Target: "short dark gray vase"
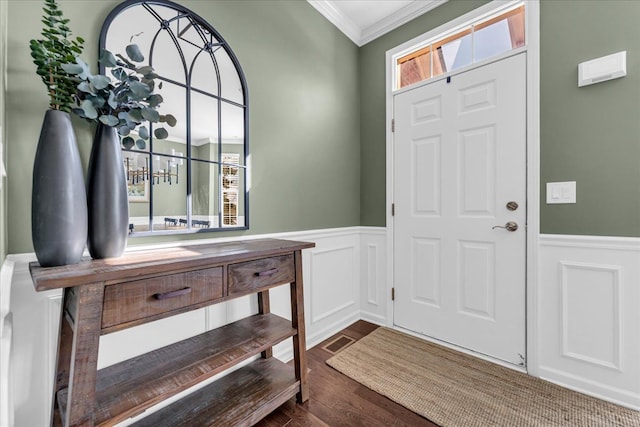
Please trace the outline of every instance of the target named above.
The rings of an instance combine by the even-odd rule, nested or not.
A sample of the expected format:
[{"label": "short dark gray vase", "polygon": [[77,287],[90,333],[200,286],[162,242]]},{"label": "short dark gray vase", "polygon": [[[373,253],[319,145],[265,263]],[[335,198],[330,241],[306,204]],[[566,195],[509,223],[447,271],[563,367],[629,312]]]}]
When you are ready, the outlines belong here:
[{"label": "short dark gray vase", "polygon": [[87,205],[83,171],[75,136],[69,114],[58,110],[48,110],[45,115],[34,161],[32,189],[32,240],[37,259],[42,267],[51,267],[78,263],[82,256],[87,237]]},{"label": "short dark gray vase", "polygon": [[88,216],[89,226],[87,244],[89,252],[92,258],[99,259],[116,257],[121,256],[126,246],[128,230],[128,202],[127,187],[120,143],[117,132],[114,128],[99,124],[94,139],[90,157],[87,182]]}]

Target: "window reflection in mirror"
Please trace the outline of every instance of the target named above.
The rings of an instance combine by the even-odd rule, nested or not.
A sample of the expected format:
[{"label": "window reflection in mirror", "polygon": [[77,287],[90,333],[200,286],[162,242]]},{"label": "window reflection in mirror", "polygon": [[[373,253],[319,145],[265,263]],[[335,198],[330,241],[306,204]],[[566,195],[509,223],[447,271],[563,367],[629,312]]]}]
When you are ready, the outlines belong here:
[{"label": "window reflection in mirror", "polygon": [[[100,46],[116,54],[123,53],[127,44],[136,43],[146,57],[143,65],[151,65],[158,75],[156,91],[165,99],[158,109],[161,114],[171,114],[178,120],[175,128],[162,123],[151,125],[164,127],[170,133],[166,139],[149,138],[146,146],[123,150],[124,166],[127,173],[129,200],[130,229],[133,236],[138,235],[208,231],[248,227],[247,206],[247,92],[245,79],[237,59],[222,37],[206,21],[182,6],[168,1],[130,1],[121,4],[107,17],[101,33]],[[109,70],[100,70],[108,75]]]}]

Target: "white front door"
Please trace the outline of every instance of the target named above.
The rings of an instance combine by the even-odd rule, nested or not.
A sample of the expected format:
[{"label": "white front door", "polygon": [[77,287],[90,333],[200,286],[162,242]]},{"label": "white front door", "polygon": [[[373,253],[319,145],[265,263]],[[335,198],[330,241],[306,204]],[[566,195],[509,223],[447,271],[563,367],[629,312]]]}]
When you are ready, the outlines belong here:
[{"label": "white front door", "polygon": [[526,169],[526,52],[453,76],[394,95],[394,177],[393,194],[395,207],[394,226],[394,284],[395,290],[394,325],[514,364],[523,364],[525,352]]}]

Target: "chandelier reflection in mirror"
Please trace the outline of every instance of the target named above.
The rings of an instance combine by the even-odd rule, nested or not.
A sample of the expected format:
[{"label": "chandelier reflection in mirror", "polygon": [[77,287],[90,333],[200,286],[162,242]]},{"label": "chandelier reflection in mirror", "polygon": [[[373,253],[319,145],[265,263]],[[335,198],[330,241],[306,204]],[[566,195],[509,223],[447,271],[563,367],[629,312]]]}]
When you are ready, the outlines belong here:
[{"label": "chandelier reflection in mirror", "polygon": [[[161,114],[173,114],[178,121],[175,127],[163,127],[169,131],[169,137],[161,140],[153,138],[153,128],[146,145],[122,150],[129,192],[130,231],[135,235],[194,232],[248,228],[248,174],[247,165],[248,143],[248,115],[246,82],[238,60],[225,41],[210,24],[183,6],[164,0],[149,1],[129,0],[121,4],[107,17],[101,33],[100,47],[119,54],[132,42],[137,44],[145,56],[144,65],[151,65],[158,76],[156,90],[165,100],[158,109]],[[109,70],[100,69],[102,73],[109,74]]]},{"label": "chandelier reflection in mirror", "polygon": [[152,184],[168,183],[170,186],[172,183],[179,184],[179,167],[185,163],[182,158],[183,154],[172,149],[172,156],[161,160],[159,156],[153,156],[154,167],[150,168],[149,160],[148,156],[144,155],[140,156],[135,153],[125,153],[124,162],[127,184],[129,187],[141,184],[150,179]]}]

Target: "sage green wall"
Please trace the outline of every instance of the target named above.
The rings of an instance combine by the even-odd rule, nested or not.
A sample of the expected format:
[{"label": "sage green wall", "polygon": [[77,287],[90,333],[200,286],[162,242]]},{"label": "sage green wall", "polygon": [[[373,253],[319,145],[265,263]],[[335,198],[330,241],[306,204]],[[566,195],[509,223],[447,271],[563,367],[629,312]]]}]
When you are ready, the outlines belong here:
[{"label": "sage green wall", "polygon": [[[5,77],[7,46],[6,47],[7,33],[7,3],[0,0],[0,126],[2,134],[1,136],[3,144],[0,154],[3,164],[5,164],[6,154],[6,125],[5,114],[6,86]],[[6,180],[0,175],[0,182],[3,186],[0,190],[0,266],[4,261],[7,254],[7,199]]]},{"label": "sage green wall", "polygon": [[446,3],[391,32],[361,47],[360,52],[360,101],[361,109],[360,122],[361,148],[361,185],[360,206],[361,212],[360,221],[363,226],[386,226],[386,102],[385,57],[386,51],[450,21],[484,4],[487,0],[477,0],[469,1],[451,0]]},{"label": "sage green wall", "polygon": [[[541,227],[542,233],[623,236],[640,236],[640,73],[640,27],[637,22],[640,15],[640,1],[543,1],[541,5]],[[577,87],[577,65],[581,62],[623,50],[627,51],[627,77],[581,88]],[[546,181],[577,181],[577,203],[568,205],[545,205]]]},{"label": "sage green wall", "polygon": [[[251,174],[250,207],[250,234],[360,225],[359,187],[360,159],[358,61],[358,48],[304,0],[232,1],[180,1],[213,25],[229,43],[242,64],[249,85]],[[9,1],[8,76],[7,112],[8,134],[8,253],[31,252],[30,217],[31,173],[39,131],[47,104],[45,90],[35,73],[29,54],[28,41],[39,36],[42,1]],[[89,61],[97,60],[97,42],[102,22],[111,9],[120,2],[111,0],[60,0],[60,5],[74,33],[88,40],[84,56]],[[92,128],[74,119],[81,156],[86,164],[90,147]],[[153,242],[170,239],[164,238],[131,239],[130,244]],[[221,233],[203,233],[178,238],[215,237]],[[221,235],[241,234],[226,232]]]},{"label": "sage green wall", "polygon": [[[640,15],[640,1],[588,1],[543,0],[540,5],[541,13],[541,126],[540,133],[541,177],[541,233],[561,234],[627,236],[640,237],[640,72],[640,27],[637,22]],[[394,47],[485,3],[485,1],[451,1],[361,48],[360,53],[361,85],[361,225],[385,226],[385,52]],[[577,67],[578,63],[622,50],[627,50],[628,77],[582,88],[577,88]],[[577,203],[566,205],[546,205],[546,181],[577,181]]]},{"label": "sage green wall", "polygon": [[[484,4],[486,0],[451,1],[359,49],[304,1],[230,1],[189,1],[183,3],[208,20],[223,34],[241,61],[249,83],[252,178],[249,234],[357,225],[385,226],[385,51]],[[640,75],[636,71],[640,65],[640,28],[635,22],[640,14],[640,1],[564,1],[542,0],[541,9],[541,231],[545,233],[640,236],[640,119]],[[40,1],[9,1],[8,6],[9,25],[6,160],[9,176],[0,194],[0,225],[3,235],[0,241],[0,255],[31,251],[30,220],[31,169],[40,127],[47,100],[29,57],[28,40],[39,36]],[[75,33],[89,40],[85,57],[94,61],[98,53],[95,40],[104,17],[119,2],[67,0],[60,3]],[[577,63],[621,50],[628,50],[628,77],[583,88],[577,88]],[[578,186],[577,205],[545,205],[545,182],[576,179]],[[87,163],[92,130],[86,124],[75,121],[81,155]],[[131,241],[142,244],[158,238]]]}]

